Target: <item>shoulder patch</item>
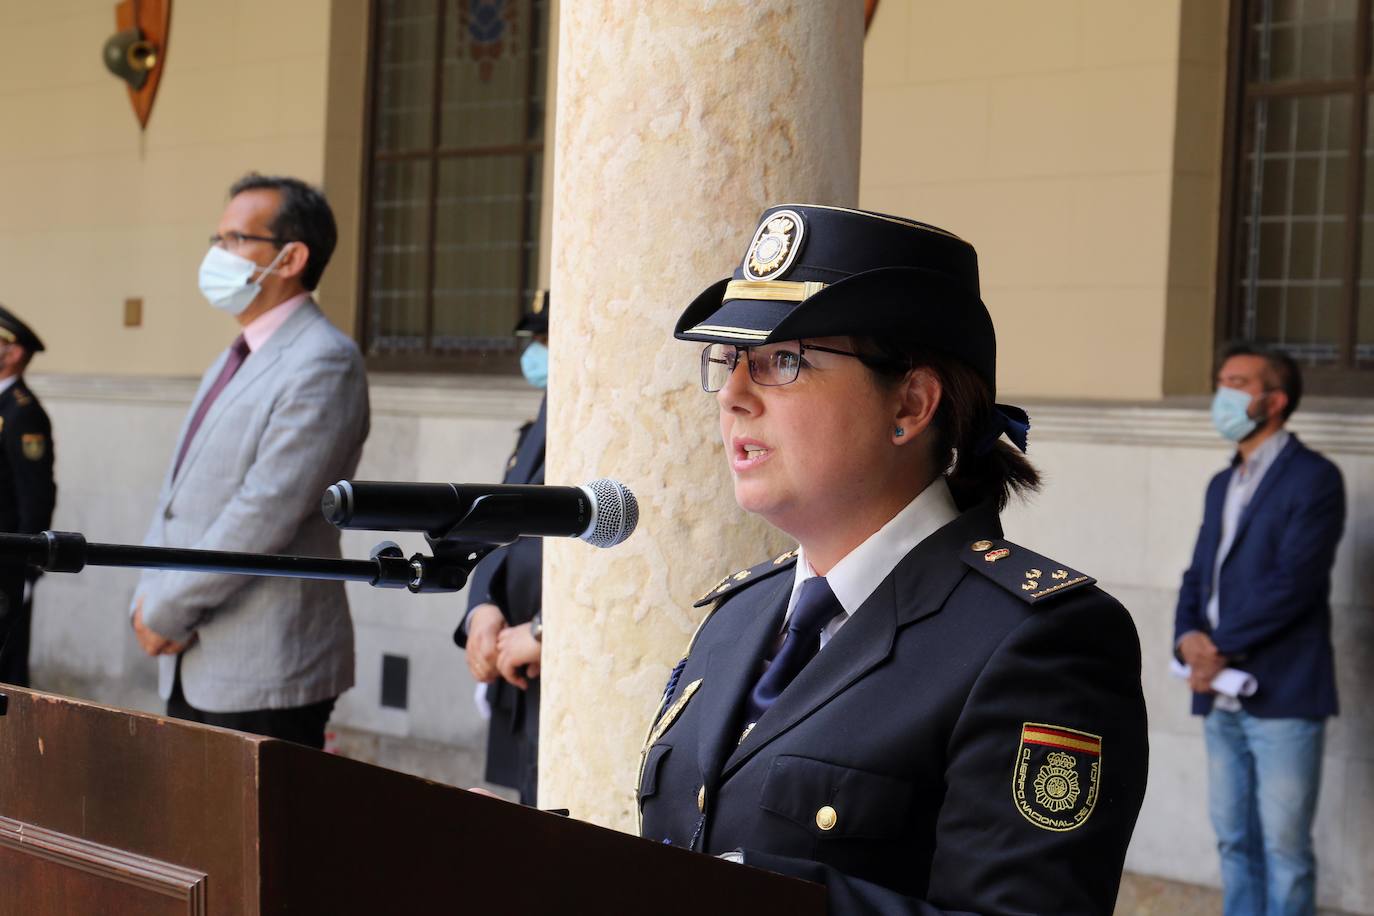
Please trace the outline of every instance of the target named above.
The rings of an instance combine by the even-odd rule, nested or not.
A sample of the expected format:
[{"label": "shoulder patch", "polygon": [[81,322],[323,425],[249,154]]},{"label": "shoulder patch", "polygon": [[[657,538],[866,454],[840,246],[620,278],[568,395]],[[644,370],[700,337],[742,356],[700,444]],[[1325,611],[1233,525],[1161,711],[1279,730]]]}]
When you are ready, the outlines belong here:
[{"label": "shoulder patch", "polygon": [[793,568],[799,552],[797,548],[757,565],[726,576],[695,602],[693,606],[698,608],[721,599],[756,582],[783,570]]},{"label": "shoulder patch", "polygon": [[47,439],[42,433],[24,433],[21,438],[21,446],[24,457],[30,461],[39,461],[45,456],[47,449]]},{"label": "shoulder patch", "polygon": [[994,539],[981,539],[970,543],[961,549],[961,557],[966,564],[1027,603],[1033,605],[1076,589],[1096,584],[1096,579],[1006,540]]}]

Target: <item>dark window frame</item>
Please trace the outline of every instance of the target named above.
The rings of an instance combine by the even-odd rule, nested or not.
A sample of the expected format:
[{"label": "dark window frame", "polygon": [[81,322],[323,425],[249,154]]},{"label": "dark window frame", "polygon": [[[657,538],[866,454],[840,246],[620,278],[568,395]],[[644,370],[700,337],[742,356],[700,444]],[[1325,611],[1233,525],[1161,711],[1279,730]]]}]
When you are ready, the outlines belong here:
[{"label": "dark window frame", "polygon": [[1302,365],[1307,392],[1318,396],[1374,396],[1374,369],[1358,369],[1355,364],[1365,185],[1365,141],[1374,76],[1371,72],[1371,19],[1374,0],[1358,0],[1354,48],[1354,78],[1321,80],[1296,80],[1268,83],[1250,82],[1248,70],[1251,13],[1262,0],[1231,0],[1228,35],[1220,229],[1217,269],[1215,323],[1218,357],[1226,341],[1242,340],[1244,300],[1239,293],[1239,272],[1245,268],[1238,248],[1245,234],[1245,199],[1238,184],[1245,172],[1242,156],[1252,147],[1246,108],[1253,99],[1348,96],[1353,110],[1347,156],[1349,178],[1346,192],[1344,262],[1342,281],[1342,314],[1337,367]]},{"label": "dark window frame", "polygon": [[[429,146],[425,149],[382,151],[376,150],[378,98],[381,87],[379,75],[383,29],[381,6],[384,0],[368,0],[368,58],[365,89],[363,169],[360,208],[361,225],[355,335],[370,370],[413,373],[468,373],[518,375],[520,348],[512,334],[510,350],[436,352],[432,349],[410,352],[370,353],[369,331],[374,307],[370,287],[375,226],[372,216],[372,192],[378,163],[422,159],[429,159],[429,172],[425,285],[425,340],[433,337],[435,267],[440,163],[447,159],[520,154],[525,160],[525,201],[531,190],[541,191],[542,175],[531,177],[533,159],[544,157],[548,139],[541,130],[540,140],[513,144],[460,147],[441,146],[445,35],[450,26],[448,0],[434,0],[436,15],[433,91]],[[529,124],[532,92],[537,72],[536,55],[529,53],[526,70],[522,122]],[[537,246],[523,258],[521,288],[532,288],[537,285],[539,255]],[[536,36],[537,16],[524,16],[521,25],[527,49],[538,39],[545,41],[545,52],[548,56],[550,35]],[[527,238],[532,223],[537,232],[541,215],[526,203],[520,210],[520,238]],[[512,329],[528,304],[519,291],[510,301],[510,322]]]}]

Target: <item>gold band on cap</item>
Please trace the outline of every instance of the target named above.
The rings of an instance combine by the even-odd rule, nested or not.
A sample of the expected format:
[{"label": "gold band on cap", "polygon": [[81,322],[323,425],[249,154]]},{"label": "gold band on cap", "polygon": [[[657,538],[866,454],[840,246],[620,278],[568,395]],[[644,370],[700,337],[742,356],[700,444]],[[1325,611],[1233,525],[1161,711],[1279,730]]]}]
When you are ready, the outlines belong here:
[{"label": "gold band on cap", "polygon": [[765,340],[771,332],[767,330],[747,329],[727,326],[709,325],[702,324],[691,328],[685,333],[701,333],[741,340],[757,342]]},{"label": "gold band on cap", "polygon": [[14,343],[17,339],[16,335],[6,328],[0,326],[0,340],[10,343]]},{"label": "gold band on cap", "polygon": [[777,301],[801,302],[827,287],[826,283],[815,281],[731,280],[728,284],[722,301],[734,299],[745,299]]}]

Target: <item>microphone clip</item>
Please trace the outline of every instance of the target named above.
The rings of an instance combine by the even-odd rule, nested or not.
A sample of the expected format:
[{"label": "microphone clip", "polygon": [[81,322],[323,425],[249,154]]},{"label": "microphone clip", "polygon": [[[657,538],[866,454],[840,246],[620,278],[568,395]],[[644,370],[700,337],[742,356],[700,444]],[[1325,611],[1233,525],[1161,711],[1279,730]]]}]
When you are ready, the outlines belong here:
[{"label": "microphone clip", "polygon": [[393,541],[385,541],[375,545],[370,554],[377,567],[377,577],[369,584],[379,588],[403,588],[413,593],[455,592],[461,590],[478,562],[499,544],[425,536],[433,555],[417,553],[407,559],[401,547]]}]

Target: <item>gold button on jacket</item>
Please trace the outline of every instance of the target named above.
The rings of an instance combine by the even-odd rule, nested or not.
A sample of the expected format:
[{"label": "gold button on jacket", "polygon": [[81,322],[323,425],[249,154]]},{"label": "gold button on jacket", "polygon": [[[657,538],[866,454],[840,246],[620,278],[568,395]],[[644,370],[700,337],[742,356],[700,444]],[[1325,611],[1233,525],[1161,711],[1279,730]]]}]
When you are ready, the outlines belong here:
[{"label": "gold button on jacket", "polygon": [[817,811],[815,819],[818,828],[824,831],[829,831],[834,827],[837,821],[837,813],[833,807],[827,805],[822,807]]}]

